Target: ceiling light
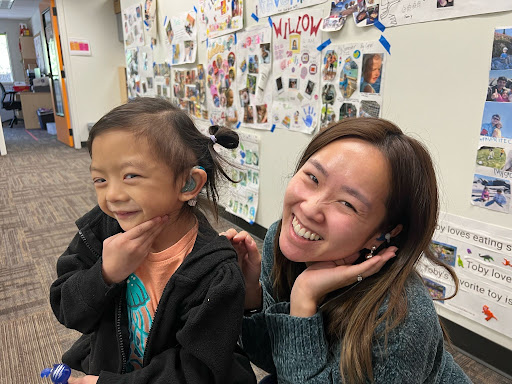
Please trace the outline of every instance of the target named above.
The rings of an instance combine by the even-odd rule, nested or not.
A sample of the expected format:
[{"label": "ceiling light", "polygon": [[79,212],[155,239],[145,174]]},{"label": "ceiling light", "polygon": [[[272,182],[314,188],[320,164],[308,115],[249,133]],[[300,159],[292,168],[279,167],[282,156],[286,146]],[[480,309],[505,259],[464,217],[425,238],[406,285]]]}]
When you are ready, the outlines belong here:
[{"label": "ceiling light", "polygon": [[15,0],[0,0],[0,9],[11,9],[13,4]]}]

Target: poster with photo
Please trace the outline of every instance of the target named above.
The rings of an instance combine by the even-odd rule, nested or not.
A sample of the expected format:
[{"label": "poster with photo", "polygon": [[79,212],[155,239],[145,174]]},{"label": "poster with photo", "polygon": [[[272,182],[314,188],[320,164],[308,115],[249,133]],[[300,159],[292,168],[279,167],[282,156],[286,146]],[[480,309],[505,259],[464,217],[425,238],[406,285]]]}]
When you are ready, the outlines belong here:
[{"label": "poster with photo", "polygon": [[154,80],[155,96],[164,98],[165,99],[170,100],[171,98],[170,69],[170,64],[166,63],[160,64],[154,63],[153,68]]},{"label": "poster with photo", "polygon": [[491,67],[481,125],[479,129],[480,138],[475,161],[475,173],[473,179],[470,201],[472,205],[504,213],[511,213],[511,191],[510,186],[512,178],[512,69],[508,69],[512,59],[508,54],[508,48],[512,49],[512,28],[501,27],[495,29],[491,59]]},{"label": "poster with photo", "polygon": [[320,69],[322,53],[317,48],[322,42],[320,27],[322,23],[321,10],[309,10],[273,17],[272,51],[273,63],[272,82],[268,85],[273,91],[273,102],[271,114],[271,124],[279,128],[311,134],[317,129],[320,112]]},{"label": "poster with photo", "polygon": [[355,12],[353,12],[353,16],[355,24],[359,27],[363,27],[373,25],[378,18],[379,18],[380,0],[357,0],[357,4],[355,8]]},{"label": "poster with photo", "polygon": [[509,0],[487,0],[485,1],[477,0],[380,0],[379,20],[384,26],[388,27],[453,18],[512,10],[512,2]]},{"label": "poster with photo", "polygon": [[195,11],[191,11],[169,17],[165,28],[166,30],[167,43],[170,51],[170,58],[169,62],[173,65],[177,65],[195,62],[197,54],[197,28],[196,17],[197,15]]},{"label": "poster with photo", "polygon": [[172,101],[182,109],[186,111],[191,117],[208,120],[208,112],[206,106],[206,86],[205,71],[203,65],[198,65],[197,68],[181,69],[173,69],[172,72],[173,84]]},{"label": "poster with photo", "polygon": [[125,49],[142,46],[144,45],[144,31],[142,13],[143,12],[141,4],[135,4],[135,5],[125,8],[122,12],[123,33],[124,39]]},{"label": "poster with photo", "polygon": [[147,97],[152,97],[155,93],[154,89],[153,56],[153,50],[151,46],[142,46],[137,49],[139,67],[140,81],[140,96]]},{"label": "poster with photo", "polygon": [[132,99],[138,96],[141,96],[140,68],[139,67],[139,57],[137,48],[133,48],[125,50],[126,66],[127,88],[128,98]]},{"label": "poster with photo", "polygon": [[222,148],[220,153],[235,166],[229,168],[228,173],[232,179],[240,182],[236,183],[226,183],[221,186],[220,203],[227,211],[245,220],[251,224],[255,223],[254,222],[258,207],[259,183],[260,176],[259,171],[259,146],[260,140],[259,136],[240,131],[237,131],[241,140],[237,149],[229,150]]},{"label": "poster with photo", "polygon": [[143,21],[146,39],[149,44],[156,45],[157,39],[157,25],[156,18],[157,0],[146,0],[144,3],[144,19]]},{"label": "poster with photo", "polygon": [[210,119],[214,125],[223,125],[234,128],[238,123],[239,119],[238,112],[238,93],[235,76],[238,67],[236,55],[235,36],[230,34],[213,39],[209,39],[209,43],[207,47],[206,84],[207,102]]},{"label": "poster with photo", "polygon": [[344,25],[348,17],[357,11],[357,0],[341,0],[339,1],[334,1],[331,3],[331,7],[329,15],[323,19],[321,30],[328,32],[340,30]]},{"label": "poster with photo", "polygon": [[[512,329],[509,325],[512,321],[512,230],[445,213],[441,213],[430,249],[435,257],[453,268],[459,279],[459,292],[454,298],[447,300],[436,300],[435,303],[474,321],[479,324],[492,329],[507,336],[512,338]],[[441,299],[446,298],[454,293],[454,283],[446,270],[432,263],[423,257],[418,264],[418,270],[423,277],[428,290],[434,298]]]},{"label": "poster with photo", "polygon": [[204,10],[203,14],[206,25],[206,36],[209,38],[213,38],[234,32],[243,28],[243,0],[209,0],[204,2]]},{"label": "poster with photo", "polygon": [[229,76],[237,79],[238,93],[238,106],[239,104],[238,116],[243,126],[259,129],[270,129],[271,125],[269,117],[272,100],[271,73],[272,69],[271,50],[271,44],[272,30],[268,25],[254,27],[238,33],[237,38],[236,54],[238,66],[234,70]]},{"label": "poster with photo", "polygon": [[356,43],[340,45],[330,45],[322,51],[322,59],[320,72],[321,80],[321,96],[320,123],[323,128],[333,122],[350,117],[381,117],[383,94],[382,80],[384,72],[387,54],[384,48],[379,42],[372,42]]},{"label": "poster with photo", "polygon": [[257,12],[259,17],[265,17],[276,14],[292,11],[301,8],[309,7],[314,5],[321,4],[328,0],[258,0],[257,6],[258,12]]}]

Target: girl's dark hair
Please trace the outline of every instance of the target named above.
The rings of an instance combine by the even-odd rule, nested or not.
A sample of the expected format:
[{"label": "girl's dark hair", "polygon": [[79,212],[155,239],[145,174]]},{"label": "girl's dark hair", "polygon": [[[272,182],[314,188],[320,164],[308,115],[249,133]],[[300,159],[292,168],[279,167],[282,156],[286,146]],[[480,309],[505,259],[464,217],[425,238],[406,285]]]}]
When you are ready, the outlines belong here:
[{"label": "girl's dark hair", "polygon": [[[214,149],[214,141],[225,148],[232,149],[237,148],[239,141],[238,134],[233,130],[216,125],[209,128],[210,137],[203,135],[197,128],[187,113],[164,99],[141,97],[130,101],[113,109],[101,118],[92,128],[89,134],[87,145],[90,154],[92,157],[92,145],[95,138],[105,132],[112,130],[120,130],[132,132],[138,138],[145,138],[156,156],[173,171],[174,183],[182,182],[187,176],[190,170],[197,165],[203,167],[207,174],[207,180],[205,186],[207,197],[210,203],[210,208],[215,217],[217,217],[217,203],[218,199],[217,178],[221,176],[234,183],[222,166],[228,164]],[[183,209],[194,209],[187,204],[184,204]]]},{"label": "girl's dark hair", "polygon": [[[346,383],[359,383],[373,380],[372,359],[372,344],[375,339],[377,328],[382,329],[385,340],[390,331],[403,321],[407,313],[407,299],[405,289],[411,276],[416,274],[415,265],[422,254],[433,263],[445,268],[454,280],[456,288],[453,298],[457,291],[458,280],[452,268],[442,263],[433,253],[429,245],[437,222],[439,206],[436,176],[430,155],[421,143],[405,134],[391,122],[375,118],[353,118],[334,123],[317,134],[308,145],[299,161],[295,173],[318,151],[338,140],[352,138],[362,140],[376,147],[388,161],[391,170],[390,189],[386,205],[386,215],[380,229],[385,233],[401,224],[404,228],[390,243],[398,247],[397,256],[388,261],[379,272],[364,279],[361,283],[329,294],[322,305],[328,339],[333,346],[341,340],[340,370]],[[272,271],[274,295],[278,300],[289,301],[291,289],[297,276],[305,269],[304,263],[291,262],[284,256],[279,247],[280,223],[274,241],[274,263]],[[378,313],[386,299],[389,299],[384,313]]]}]

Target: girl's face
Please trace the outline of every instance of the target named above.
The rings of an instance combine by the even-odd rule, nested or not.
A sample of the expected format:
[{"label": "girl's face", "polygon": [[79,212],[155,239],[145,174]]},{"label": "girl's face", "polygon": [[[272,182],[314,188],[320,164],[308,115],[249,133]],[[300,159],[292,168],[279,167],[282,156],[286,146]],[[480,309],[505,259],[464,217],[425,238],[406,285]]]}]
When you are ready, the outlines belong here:
[{"label": "girl's face", "polygon": [[314,154],[294,176],[290,181],[285,192],[283,212],[282,228],[279,240],[280,249],[290,261],[302,262],[330,261],[344,259],[350,264],[358,258],[360,249],[373,247],[381,233],[380,228],[386,214],[385,204],[390,190],[390,167],[387,160],[379,150],[365,141],[350,138],[338,140],[329,144]]},{"label": "girl's face", "polygon": [[230,90],[227,94],[227,105],[228,107],[232,106],[233,102],[233,91]]},{"label": "girl's face", "polygon": [[[167,165],[155,158],[154,153],[145,139],[136,139],[132,133],[119,130],[111,130],[101,134],[94,139],[92,146],[91,176],[95,187],[98,203],[103,212],[117,220],[123,230],[127,231],[136,226],[157,216],[169,215],[169,226],[176,225],[176,218],[184,202],[180,198],[180,186],[174,184],[174,175]],[[164,229],[160,236],[170,235]]]},{"label": "girl's face", "polygon": [[369,78],[368,82],[372,84],[376,82],[380,76],[381,72],[382,60],[379,56],[374,56],[371,67],[368,73],[369,73]]}]

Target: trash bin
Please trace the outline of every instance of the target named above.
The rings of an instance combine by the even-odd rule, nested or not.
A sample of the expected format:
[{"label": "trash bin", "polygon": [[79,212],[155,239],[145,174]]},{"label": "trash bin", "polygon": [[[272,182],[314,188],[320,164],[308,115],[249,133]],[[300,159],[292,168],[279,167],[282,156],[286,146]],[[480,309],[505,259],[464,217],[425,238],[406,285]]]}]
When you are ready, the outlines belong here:
[{"label": "trash bin", "polygon": [[40,108],[37,111],[37,113],[41,129],[47,129],[47,123],[54,122],[54,117],[53,110],[50,109]]}]

